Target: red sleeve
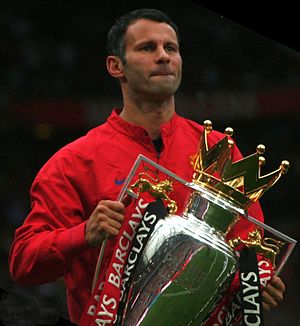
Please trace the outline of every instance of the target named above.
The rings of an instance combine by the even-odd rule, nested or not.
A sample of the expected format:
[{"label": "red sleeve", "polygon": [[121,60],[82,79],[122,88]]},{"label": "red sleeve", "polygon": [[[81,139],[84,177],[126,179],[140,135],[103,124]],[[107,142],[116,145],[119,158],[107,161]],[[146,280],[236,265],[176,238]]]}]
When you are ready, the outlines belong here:
[{"label": "red sleeve", "polygon": [[[31,210],[29,214],[22,225],[16,230],[9,257],[10,272],[15,281],[24,285],[34,285],[54,281],[63,275],[69,264],[72,257],[88,249],[84,233],[86,220],[82,202],[75,178],[69,174],[69,167],[74,161],[69,162],[65,158],[59,157],[51,160],[43,167],[32,185],[30,194],[31,202]],[[76,169],[76,173],[81,172]]]}]

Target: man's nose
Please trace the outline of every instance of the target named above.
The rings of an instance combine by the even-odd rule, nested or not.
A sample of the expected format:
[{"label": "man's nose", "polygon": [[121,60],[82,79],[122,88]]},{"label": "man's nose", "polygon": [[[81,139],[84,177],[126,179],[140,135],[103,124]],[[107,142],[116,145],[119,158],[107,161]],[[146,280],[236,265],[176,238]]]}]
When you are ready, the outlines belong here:
[{"label": "man's nose", "polygon": [[157,52],[156,62],[157,61],[159,63],[168,63],[170,60],[170,56],[169,54],[164,47],[158,47],[156,52]]}]

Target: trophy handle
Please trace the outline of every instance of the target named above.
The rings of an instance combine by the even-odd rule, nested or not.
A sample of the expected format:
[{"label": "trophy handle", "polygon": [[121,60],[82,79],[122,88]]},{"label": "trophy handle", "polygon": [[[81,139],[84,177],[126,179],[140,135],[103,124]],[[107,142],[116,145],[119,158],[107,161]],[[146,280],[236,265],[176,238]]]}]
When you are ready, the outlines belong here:
[{"label": "trophy handle", "polygon": [[263,223],[252,217],[245,212],[246,213],[241,215],[254,224],[269,232],[286,243],[287,243],[287,248],[281,259],[281,260],[274,270],[275,274],[275,275],[279,275],[282,271],[286,264],[288,259],[292,252],[297,242],[296,240],[279,231],[264,223]]}]

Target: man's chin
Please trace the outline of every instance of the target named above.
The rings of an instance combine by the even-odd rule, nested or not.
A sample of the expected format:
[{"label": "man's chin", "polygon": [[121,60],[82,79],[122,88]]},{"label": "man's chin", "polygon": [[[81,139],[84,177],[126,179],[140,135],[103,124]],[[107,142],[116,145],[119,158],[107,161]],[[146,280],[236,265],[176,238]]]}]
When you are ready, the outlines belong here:
[{"label": "man's chin", "polygon": [[152,91],[155,94],[160,95],[158,94],[169,96],[167,95],[171,96],[174,95],[177,90],[179,86],[179,84],[172,82],[172,83],[165,81],[167,82],[160,83],[153,86]]},{"label": "man's chin", "polygon": [[176,91],[165,90],[161,90],[159,91],[148,93],[148,97],[153,101],[164,101],[168,100],[172,97],[173,97]]}]

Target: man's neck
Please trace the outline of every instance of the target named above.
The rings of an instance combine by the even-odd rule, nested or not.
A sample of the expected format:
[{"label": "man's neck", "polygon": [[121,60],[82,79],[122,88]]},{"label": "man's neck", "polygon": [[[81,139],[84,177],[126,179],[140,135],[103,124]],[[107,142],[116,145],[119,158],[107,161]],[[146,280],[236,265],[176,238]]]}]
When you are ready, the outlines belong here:
[{"label": "man's neck", "polygon": [[121,118],[130,123],[144,127],[147,131],[151,139],[156,139],[160,137],[161,131],[161,125],[169,121],[172,117],[175,111],[174,97],[173,97],[166,101],[158,103],[144,103],[146,102],[136,104],[128,101],[124,103],[124,107],[120,115]]}]

